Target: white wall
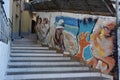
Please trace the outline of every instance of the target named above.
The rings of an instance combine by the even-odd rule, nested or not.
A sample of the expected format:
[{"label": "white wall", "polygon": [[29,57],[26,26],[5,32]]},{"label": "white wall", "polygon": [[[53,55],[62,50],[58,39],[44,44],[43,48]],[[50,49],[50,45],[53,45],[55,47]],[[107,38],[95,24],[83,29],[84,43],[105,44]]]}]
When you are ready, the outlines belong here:
[{"label": "white wall", "polygon": [[7,44],[0,41],[0,80],[4,80],[7,66],[8,61],[10,52],[10,42]]}]

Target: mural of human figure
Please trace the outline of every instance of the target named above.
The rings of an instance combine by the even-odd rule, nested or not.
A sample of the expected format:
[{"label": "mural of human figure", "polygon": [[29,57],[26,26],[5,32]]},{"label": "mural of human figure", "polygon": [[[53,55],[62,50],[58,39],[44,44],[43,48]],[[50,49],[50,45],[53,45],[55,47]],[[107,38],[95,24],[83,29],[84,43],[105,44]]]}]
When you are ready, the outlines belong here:
[{"label": "mural of human figure", "polygon": [[59,20],[57,24],[54,38],[54,43],[56,47],[57,48],[63,50],[65,49],[64,42],[64,40],[63,29],[64,31],[63,22],[64,24],[63,20]]},{"label": "mural of human figure", "polygon": [[36,25],[36,30],[38,35],[39,43],[42,45],[47,44],[46,39],[47,36],[49,32],[50,27],[49,26],[49,22],[47,18],[43,18],[43,21],[42,18],[38,18],[37,27]]},{"label": "mural of human figure", "polygon": [[115,65],[115,59],[113,57],[113,50],[114,46],[113,42],[114,36],[112,33],[112,31],[115,27],[115,22],[110,22],[112,23],[109,23],[102,27],[97,27],[99,28],[95,30],[91,36],[91,42],[90,42],[91,44],[93,59],[91,59],[91,60],[93,67],[99,69],[103,72],[107,74],[109,74],[111,70],[112,70]]},{"label": "mural of human figure", "polygon": [[42,22],[42,18],[38,18],[37,20],[36,29],[37,37],[39,41],[40,45],[41,44],[43,39],[42,38],[41,32]]},{"label": "mural of human figure", "polygon": [[[76,53],[76,57],[80,58],[79,59],[83,61],[87,61],[89,65],[90,64],[95,68],[99,69],[103,72],[107,74],[110,73],[110,72],[113,68],[115,65],[115,59],[113,57],[113,49],[114,47],[113,40],[115,36],[116,35],[113,35],[112,31],[114,30],[115,26],[115,22],[110,22],[106,24],[106,25],[102,27],[103,24],[96,24],[100,26],[99,27],[95,27],[93,30],[92,34],[87,33],[89,32],[81,32],[78,37],[79,48],[80,48],[77,54]],[[89,46],[89,52],[86,53],[92,53],[92,57],[90,59],[86,60],[84,55],[86,50],[84,50],[88,48]],[[87,39],[90,34],[90,39],[90,40]],[[86,56],[88,56],[87,54]]]},{"label": "mural of human figure", "polygon": [[47,45],[48,44],[47,41],[47,36],[50,30],[50,24],[48,19],[47,18],[43,18],[43,23],[41,28],[41,32],[43,39],[43,44]]}]

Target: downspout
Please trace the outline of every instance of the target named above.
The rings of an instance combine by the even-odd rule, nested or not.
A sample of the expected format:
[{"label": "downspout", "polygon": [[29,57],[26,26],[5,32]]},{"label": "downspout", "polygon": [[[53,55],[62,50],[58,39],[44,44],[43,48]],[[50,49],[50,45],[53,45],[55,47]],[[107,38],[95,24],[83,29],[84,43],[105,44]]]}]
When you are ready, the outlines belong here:
[{"label": "downspout", "polygon": [[119,15],[120,14],[119,7],[119,0],[116,0],[116,23],[118,28],[120,24],[120,23],[119,20],[120,22]]},{"label": "downspout", "polygon": [[[1,9],[2,3],[2,1],[0,0],[0,19],[1,17],[1,11],[2,7]],[[1,39],[1,35],[2,35],[0,31],[0,37]],[[2,24],[0,20],[0,26],[1,28],[1,23]],[[1,29],[0,30],[1,32]]]},{"label": "downspout", "polygon": [[119,63],[120,65],[119,58],[119,40],[118,39],[120,39],[119,35],[120,33],[120,16],[119,18],[120,14],[119,8],[120,6],[119,5],[120,1],[118,0],[116,0],[116,21],[117,31],[116,29],[117,33],[117,55],[118,55],[117,62],[118,66],[117,64],[118,69],[117,67],[118,72],[117,70],[118,75],[117,73],[118,79],[119,80],[120,80],[119,78],[120,78],[119,76],[120,74],[119,68],[120,70],[120,66]]},{"label": "downspout", "polygon": [[20,8],[19,13],[20,11],[19,16],[20,16],[19,19],[19,37],[21,37],[21,11],[22,13],[21,6],[21,0],[20,1]]}]

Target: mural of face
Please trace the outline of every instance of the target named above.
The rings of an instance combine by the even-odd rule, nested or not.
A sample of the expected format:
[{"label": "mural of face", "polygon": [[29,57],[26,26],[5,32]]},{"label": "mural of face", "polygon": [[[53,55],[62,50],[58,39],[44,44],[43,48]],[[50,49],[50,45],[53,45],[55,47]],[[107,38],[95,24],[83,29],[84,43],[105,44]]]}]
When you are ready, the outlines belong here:
[{"label": "mural of face", "polygon": [[111,23],[106,24],[108,25],[103,26],[103,27],[101,31],[101,35],[99,36],[103,37],[101,36],[107,37],[111,37],[111,32],[115,27],[115,22],[111,22]]},{"label": "mural of face", "polygon": [[58,30],[57,28],[57,32],[60,34],[62,34],[63,30],[63,28],[59,28]]},{"label": "mural of face", "polygon": [[48,24],[48,19],[47,18],[43,18],[43,24]]},{"label": "mural of face", "polygon": [[42,18],[38,18],[38,23],[42,23]]}]

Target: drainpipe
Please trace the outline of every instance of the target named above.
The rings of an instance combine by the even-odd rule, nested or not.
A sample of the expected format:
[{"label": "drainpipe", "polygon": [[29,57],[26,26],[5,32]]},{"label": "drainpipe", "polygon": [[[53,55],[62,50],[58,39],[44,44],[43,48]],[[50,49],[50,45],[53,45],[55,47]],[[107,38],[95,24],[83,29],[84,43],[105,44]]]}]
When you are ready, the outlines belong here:
[{"label": "drainpipe", "polygon": [[20,5],[19,16],[20,16],[19,19],[19,37],[21,37],[21,11],[22,13],[21,6],[21,0],[20,1]]},{"label": "drainpipe", "polygon": [[116,19],[117,27],[119,27],[120,25],[120,19],[119,15],[120,13],[119,8],[120,10],[119,5],[119,0],[116,0]]},{"label": "drainpipe", "polygon": [[117,31],[117,44],[118,48],[117,46],[118,50],[118,53],[117,51],[118,55],[118,62],[117,60],[118,64],[118,67],[117,65],[118,69],[117,68],[118,72],[117,70],[118,75],[116,76],[118,76],[118,80],[120,80],[120,76],[119,78],[120,72],[119,71],[120,67],[119,56],[120,52],[119,54],[119,42],[120,36],[119,38],[120,30],[120,5],[119,7],[120,3],[119,5],[120,1],[118,0],[116,0],[116,19]]}]

